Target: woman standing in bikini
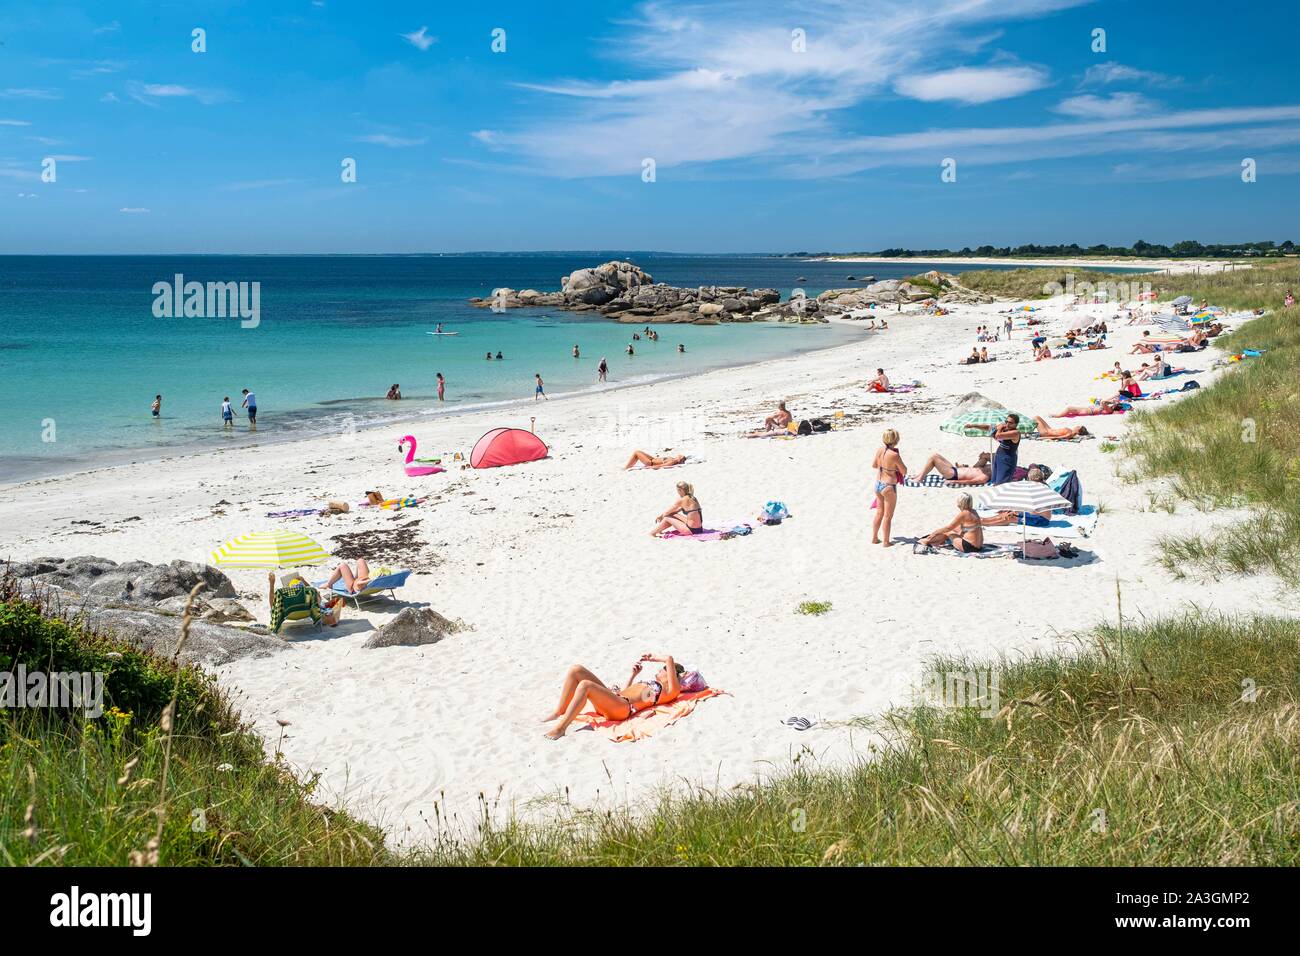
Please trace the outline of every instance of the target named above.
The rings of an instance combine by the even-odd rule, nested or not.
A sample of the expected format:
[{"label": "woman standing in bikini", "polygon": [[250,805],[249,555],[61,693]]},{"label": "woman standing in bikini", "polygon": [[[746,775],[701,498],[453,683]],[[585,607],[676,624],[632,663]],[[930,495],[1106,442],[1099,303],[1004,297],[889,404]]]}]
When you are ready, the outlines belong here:
[{"label": "woman standing in bikini", "polygon": [[703,531],[702,508],[694,494],[692,484],[680,481],[676,486],[679,497],[669,509],[657,517],[658,525],[651,533],[651,537],[657,537],[661,532],[674,531],[685,534],[698,534]]},{"label": "woman standing in bikini", "polygon": [[876,514],[873,520],[873,544],[881,544],[881,532],[883,526],[883,547],[891,547],[890,532],[897,501],[897,485],[901,475],[906,475],[907,469],[896,447],[901,437],[895,429],[888,429],[882,436],[883,445],[875,454],[872,465],[877,471],[875,486]]},{"label": "woman standing in bikini", "polygon": [[[626,686],[620,690],[618,684],[608,688],[590,669],[574,664],[566,673],[559,703],[554,712],[544,718],[544,722],[560,721],[546,736],[554,741],[562,737],[585,703],[589,702],[601,716],[614,720],[625,720],[639,711],[675,700],[680,694],[680,678],[685,669],[669,655],[661,656],[645,654],[634,664]],[[636,680],[647,661],[663,664],[652,681],[644,682]]]}]

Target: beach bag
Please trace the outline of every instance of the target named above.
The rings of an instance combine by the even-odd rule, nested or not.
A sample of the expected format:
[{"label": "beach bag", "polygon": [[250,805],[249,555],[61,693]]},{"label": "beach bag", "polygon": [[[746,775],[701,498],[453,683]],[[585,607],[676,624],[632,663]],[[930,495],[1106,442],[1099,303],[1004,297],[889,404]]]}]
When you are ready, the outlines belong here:
[{"label": "beach bag", "polygon": [[1041,541],[1030,539],[1025,542],[1023,550],[1024,559],[1037,560],[1047,560],[1059,558],[1059,550],[1050,538],[1045,538]]},{"label": "beach bag", "polygon": [[759,520],[766,524],[778,524],[787,517],[789,516],[789,512],[784,503],[777,501],[768,501],[765,505],[762,512],[759,516]]},{"label": "beach bag", "polygon": [[1196,380],[1190,380],[1182,386],[1182,391],[1187,391],[1199,389],[1201,387]]},{"label": "beach bag", "polygon": [[811,422],[807,420],[801,420],[798,426],[797,433],[799,435],[809,435],[813,433],[813,428]]},{"label": "beach bag", "polygon": [[816,433],[823,433],[831,430],[831,425],[827,422],[821,419],[812,419],[809,423],[813,432]]}]

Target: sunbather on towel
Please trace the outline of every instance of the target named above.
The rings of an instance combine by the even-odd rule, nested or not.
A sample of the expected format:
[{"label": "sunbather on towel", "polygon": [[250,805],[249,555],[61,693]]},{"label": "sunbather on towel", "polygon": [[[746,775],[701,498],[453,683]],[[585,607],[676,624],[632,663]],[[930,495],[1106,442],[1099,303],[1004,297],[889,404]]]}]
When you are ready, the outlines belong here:
[{"label": "sunbather on towel", "polygon": [[1039,438],[1049,440],[1071,440],[1078,437],[1091,435],[1086,426],[1081,426],[1054,428],[1040,416],[1034,416],[1036,431]]},{"label": "sunbather on towel", "polygon": [[1125,412],[1129,410],[1129,405],[1113,399],[1106,399],[1096,405],[1082,406],[1067,406],[1062,412],[1054,413],[1051,417],[1073,417],[1116,414]]},{"label": "sunbather on towel", "polygon": [[687,459],[687,455],[663,456],[655,456],[640,450],[635,450],[625,466],[625,470],[633,468],[638,462],[647,468],[656,469],[675,466],[684,463]]},{"label": "sunbather on towel", "polygon": [[277,587],[275,572],[268,572],[268,598],[271,609],[270,628],[276,634],[290,615],[300,612],[306,612],[315,624],[322,622],[332,627],[337,625],[341,617],[343,597],[332,595],[323,602],[320,592],[296,574],[284,587]]},{"label": "sunbather on towel", "polygon": [[926,462],[921,472],[910,477],[918,482],[923,481],[927,474],[934,471],[953,484],[966,485],[978,485],[987,484],[991,475],[991,466],[989,453],[981,453],[975,464],[971,466],[952,463],[939,453],[932,454]]},{"label": "sunbather on towel", "polygon": [[[644,654],[634,665],[625,687],[606,686],[589,668],[574,664],[566,673],[558,705],[555,710],[544,718],[544,722],[559,721],[545,736],[553,740],[561,738],[569,725],[588,702],[605,718],[624,721],[639,711],[675,700],[680,694],[680,679],[685,670],[683,666],[674,662],[672,657]],[[657,662],[663,665],[650,682],[637,680],[646,662]]]},{"label": "sunbather on towel", "polygon": [[778,402],[778,411],[765,419],[764,428],[767,431],[780,431],[785,429],[787,425],[791,422],[793,417],[791,413],[787,410],[785,401]]},{"label": "sunbather on towel", "polygon": [[950,546],[960,552],[978,552],[984,544],[981,519],[974,510],[971,494],[961,494],[957,500],[958,515],[948,524],[922,539],[922,543],[931,547]]},{"label": "sunbather on towel", "polygon": [[867,382],[866,386],[869,391],[881,393],[888,392],[890,387],[889,379],[882,368],[878,368],[876,377]]},{"label": "sunbather on towel", "polygon": [[653,538],[666,531],[674,531],[686,534],[698,534],[703,531],[702,510],[700,503],[694,495],[692,484],[685,482],[678,482],[676,487],[679,497],[669,509],[657,516],[658,526],[650,533]]},{"label": "sunbather on towel", "polygon": [[331,575],[324,586],[326,590],[332,589],[335,583],[342,579],[349,593],[355,594],[365,590],[371,579],[367,560],[363,558],[356,561],[355,570],[345,562],[341,563]]}]

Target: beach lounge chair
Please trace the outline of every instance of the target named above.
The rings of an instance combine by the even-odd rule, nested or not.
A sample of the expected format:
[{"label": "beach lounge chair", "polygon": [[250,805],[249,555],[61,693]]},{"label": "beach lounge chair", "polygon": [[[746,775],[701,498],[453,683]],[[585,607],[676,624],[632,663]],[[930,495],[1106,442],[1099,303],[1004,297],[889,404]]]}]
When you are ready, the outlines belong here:
[{"label": "beach lounge chair", "polygon": [[[381,568],[382,573],[370,581],[366,588],[359,592],[348,591],[345,584],[341,581],[337,582],[332,589],[333,593],[345,598],[353,600],[355,604],[359,609],[362,598],[372,597],[386,591],[395,599],[395,590],[405,585],[407,578],[413,573],[409,570],[395,571],[387,571]],[[325,582],[321,581],[317,586],[322,588]]]}]

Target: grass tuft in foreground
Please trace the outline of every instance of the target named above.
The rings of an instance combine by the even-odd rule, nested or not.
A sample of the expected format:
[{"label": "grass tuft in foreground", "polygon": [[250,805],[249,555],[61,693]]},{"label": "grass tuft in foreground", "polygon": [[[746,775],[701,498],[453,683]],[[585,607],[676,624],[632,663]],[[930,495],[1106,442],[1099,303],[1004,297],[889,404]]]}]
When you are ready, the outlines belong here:
[{"label": "grass tuft in foreground", "polygon": [[[875,758],[845,772],[809,766],[805,755],[773,780],[721,793],[703,791],[663,802],[638,819],[623,811],[575,812],[549,826],[484,826],[477,842],[444,842],[414,859],[430,863],[513,865],[773,865],[933,864],[1026,865],[1294,865],[1300,861],[1300,621],[1262,618],[1238,622],[1189,616],[1178,621],[1099,629],[1077,656],[1043,656],[993,667],[1002,707],[994,720],[974,708],[905,710],[864,724],[864,743],[875,738]],[[979,664],[948,661],[940,670],[979,671]]]}]

